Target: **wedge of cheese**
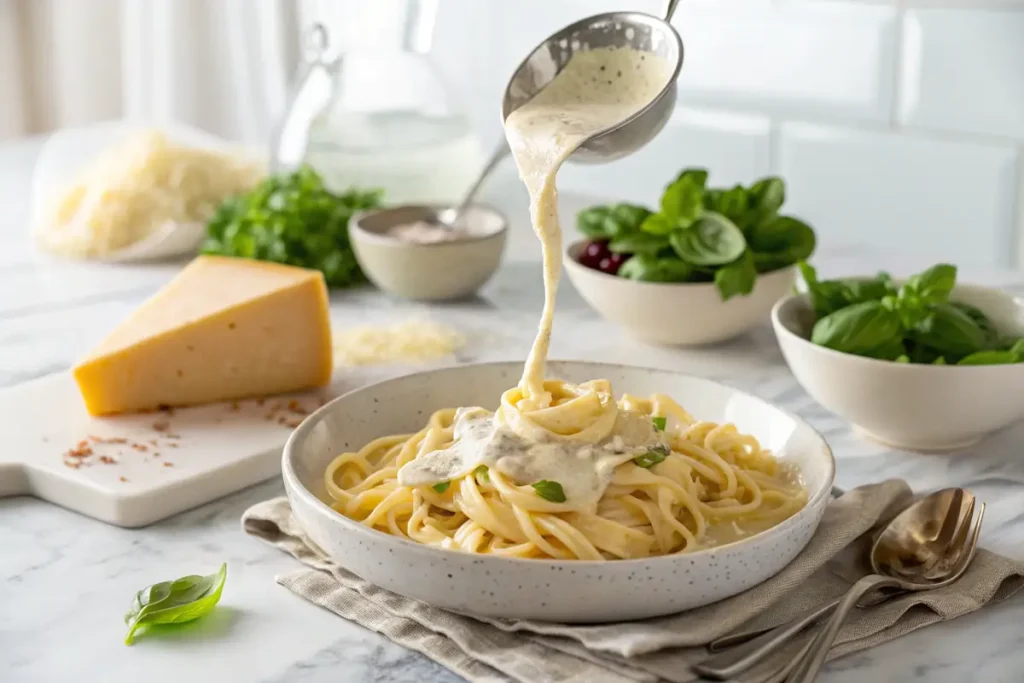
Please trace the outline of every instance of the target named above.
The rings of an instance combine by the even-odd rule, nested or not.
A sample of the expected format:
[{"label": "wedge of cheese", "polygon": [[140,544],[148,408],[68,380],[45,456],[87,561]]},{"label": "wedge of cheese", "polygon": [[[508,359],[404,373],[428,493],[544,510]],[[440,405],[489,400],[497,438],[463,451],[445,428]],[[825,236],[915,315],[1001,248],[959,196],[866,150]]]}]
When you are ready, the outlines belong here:
[{"label": "wedge of cheese", "polygon": [[141,411],[166,406],[184,406],[303,390],[328,383],[333,366],[327,289],[321,272],[288,266],[226,257],[201,256],[189,264],[180,274],[121,324],[72,371],[90,414],[99,415]]}]

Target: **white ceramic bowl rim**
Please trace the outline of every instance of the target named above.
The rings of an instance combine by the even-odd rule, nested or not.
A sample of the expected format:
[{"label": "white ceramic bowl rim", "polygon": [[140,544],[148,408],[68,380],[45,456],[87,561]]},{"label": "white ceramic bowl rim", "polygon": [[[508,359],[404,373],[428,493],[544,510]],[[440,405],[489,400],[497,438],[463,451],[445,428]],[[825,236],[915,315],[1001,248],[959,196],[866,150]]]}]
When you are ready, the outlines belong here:
[{"label": "white ceramic bowl rim", "polygon": [[467,206],[467,211],[478,211],[488,215],[494,222],[493,228],[479,233],[471,233],[452,241],[424,243],[407,242],[376,231],[367,229],[360,222],[369,216],[404,209],[427,209],[435,211],[456,208],[450,204],[435,204],[423,203],[384,207],[360,211],[350,217],[349,229],[358,232],[362,239],[382,244],[411,249],[428,249],[452,246],[489,240],[503,234],[508,230],[509,222],[503,214],[491,205],[482,203],[474,203]]},{"label": "white ceramic bowl rim", "polygon": [[[922,371],[945,372],[955,371],[960,372],[990,372],[996,369],[1004,369],[1018,364],[982,365],[939,365],[916,363],[900,363],[842,352],[815,344],[811,340],[796,332],[785,322],[781,319],[780,314],[784,308],[798,302],[810,310],[809,294],[805,292],[791,294],[776,302],[771,311],[772,322],[779,334],[792,338],[826,356],[847,358],[851,362],[877,366],[884,365],[894,368],[898,372],[918,372]],[[998,292],[1006,296],[1019,308],[1024,312],[1024,299],[1013,295],[999,288],[965,283],[956,285],[956,289],[971,291],[979,291]],[[862,278],[854,277],[843,279],[870,279],[866,276]]]},{"label": "white ceramic bowl rim", "polygon": [[[358,388],[337,397],[305,418],[289,437],[283,450],[282,463],[282,474],[294,491],[322,513],[327,514],[350,530],[372,540],[416,551],[429,556],[461,552],[421,544],[372,529],[334,510],[305,487],[291,466],[292,450],[319,421],[321,415],[328,413],[336,402],[352,395],[404,377],[427,375],[440,370],[463,369],[467,371],[481,367],[505,365],[510,361],[491,361],[444,368],[434,368],[387,379]],[[804,508],[779,524],[756,534],[725,544],[689,552],[638,558],[613,560],[616,564],[629,563],[665,563],[675,561],[682,555],[689,557],[715,553],[725,548],[733,549],[769,533],[780,533],[797,524],[801,511],[814,508],[816,503],[831,493],[836,471],[835,457],[825,438],[807,422],[795,414],[748,393],[726,386],[729,390],[779,412],[812,432],[821,440],[828,458],[828,472],[822,486],[810,494]],[[507,557],[482,554],[481,559],[533,564],[546,563],[575,567],[592,568],[606,565],[607,561],[583,560],[561,560]],[[648,370],[715,384],[712,380],[660,368],[600,362],[606,367]],[[550,359],[552,363],[577,363],[582,361]]]},{"label": "white ceramic bowl rim", "polygon": [[[588,267],[579,262],[578,257],[580,248],[592,240],[584,239],[573,242],[565,249],[564,256],[574,265],[584,269],[598,277],[630,282],[644,286],[688,288],[712,288],[716,286],[713,281],[705,282],[666,282],[633,280],[621,277]],[[758,279],[792,271],[798,267],[795,263],[766,272],[757,274]]]}]

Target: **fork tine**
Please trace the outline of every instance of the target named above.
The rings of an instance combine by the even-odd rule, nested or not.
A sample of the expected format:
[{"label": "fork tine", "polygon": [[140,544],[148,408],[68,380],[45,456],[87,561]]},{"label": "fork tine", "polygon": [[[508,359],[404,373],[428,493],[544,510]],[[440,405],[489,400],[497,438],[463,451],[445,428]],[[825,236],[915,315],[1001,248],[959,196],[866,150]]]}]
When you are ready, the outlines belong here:
[{"label": "fork tine", "polygon": [[955,565],[955,569],[950,578],[951,581],[960,578],[966,571],[975,556],[980,536],[985,509],[985,503],[981,503],[978,509],[978,514],[972,527],[964,549],[961,553]]}]

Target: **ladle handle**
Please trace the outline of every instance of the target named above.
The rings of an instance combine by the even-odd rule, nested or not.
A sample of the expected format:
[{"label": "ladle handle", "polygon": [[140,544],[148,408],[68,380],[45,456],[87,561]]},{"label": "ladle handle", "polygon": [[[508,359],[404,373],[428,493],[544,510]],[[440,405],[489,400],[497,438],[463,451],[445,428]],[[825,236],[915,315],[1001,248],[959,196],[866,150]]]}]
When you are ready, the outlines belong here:
[{"label": "ladle handle", "polygon": [[664,20],[667,22],[671,22],[672,17],[679,3],[679,0],[669,0],[665,11],[665,15]]},{"label": "ladle handle", "polygon": [[813,683],[823,664],[833,643],[847,617],[866,593],[880,588],[900,586],[902,582],[893,578],[876,574],[871,574],[860,579],[849,589],[831,617],[814,640],[810,652],[802,658],[787,680],[787,683]]}]

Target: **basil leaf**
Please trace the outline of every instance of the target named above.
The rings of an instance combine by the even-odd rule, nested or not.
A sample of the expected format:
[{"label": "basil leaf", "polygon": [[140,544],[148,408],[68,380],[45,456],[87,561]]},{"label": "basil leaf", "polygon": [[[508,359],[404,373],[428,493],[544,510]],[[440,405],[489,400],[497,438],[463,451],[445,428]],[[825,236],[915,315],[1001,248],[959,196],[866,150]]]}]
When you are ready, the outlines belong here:
[{"label": "basil leaf", "polygon": [[703,192],[706,188],[709,173],[706,169],[698,168],[687,168],[680,172],[672,184],[677,183],[685,178],[692,184],[700,188]]},{"label": "basil leaf", "polygon": [[740,229],[730,220],[720,214],[708,212],[687,229],[674,231],[669,238],[671,246],[682,260],[697,266],[715,266],[727,264],[739,258],[746,248],[746,242]]},{"label": "basil leaf", "polygon": [[994,323],[978,308],[966,303],[958,302],[949,302],[950,305],[958,309],[970,317],[985,333],[987,339],[990,346],[998,346],[1000,341],[1000,335]]},{"label": "basil leaf", "polygon": [[489,483],[490,479],[487,465],[480,465],[474,470],[474,474],[478,481],[482,483]]},{"label": "basil leaf", "polygon": [[837,281],[819,281],[814,267],[804,261],[801,261],[797,264],[807,288],[813,310],[818,317],[824,317],[850,304],[845,287]]},{"label": "basil leaf", "polygon": [[703,211],[703,187],[693,175],[688,175],[684,173],[680,178],[665,189],[661,199],[661,213],[668,222],[674,227],[683,227],[687,226],[697,219]]},{"label": "basil leaf", "polygon": [[605,221],[611,214],[611,209],[606,206],[594,206],[579,212],[576,219],[577,229],[583,234],[592,238],[607,238],[611,236],[607,232]]},{"label": "basil leaf", "polygon": [[894,359],[894,362],[899,363],[905,363],[909,364],[910,360],[909,356],[905,354],[902,354]]},{"label": "basil leaf", "polygon": [[777,177],[767,177],[753,184],[749,191],[750,208],[755,218],[755,222],[761,222],[769,219],[777,213],[785,201],[785,185],[782,179]]},{"label": "basil leaf", "polygon": [[877,301],[867,301],[842,308],[818,320],[812,331],[811,342],[838,351],[860,355],[869,355],[882,349],[890,348],[895,341],[901,340],[903,331],[899,315],[887,308]]},{"label": "basil leaf", "polygon": [[714,272],[714,281],[723,301],[727,301],[734,296],[741,295],[748,295],[752,292],[756,281],[757,273],[752,253],[748,249],[737,261],[722,267]]},{"label": "basil leaf", "polygon": [[715,210],[737,224],[743,222],[748,210],[748,193],[741,185],[737,185],[732,188],[721,193],[716,202]]},{"label": "basil leaf", "polygon": [[816,245],[815,233],[808,225],[797,219],[786,216],[778,216],[753,226],[747,233],[748,243],[753,253],[758,272],[767,272],[788,266],[810,257],[814,252]]},{"label": "basil leaf", "polygon": [[535,489],[539,496],[551,502],[560,503],[566,502],[566,497],[560,483],[554,481],[542,480],[530,485]]},{"label": "basil leaf", "polygon": [[933,307],[915,328],[914,337],[917,342],[949,357],[959,358],[985,349],[987,337],[985,331],[968,315],[958,308],[947,303],[943,303]]},{"label": "basil leaf", "polygon": [[939,356],[933,360],[932,363],[934,365],[948,365],[944,356]]},{"label": "basil leaf", "polygon": [[656,255],[660,251],[668,247],[669,243],[668,237],[661,235],[656,235],[641,231],[614,238],[608,245],[609,250],[616,253]]},{"label": "basil leaf", "polygon": [[671,233],[676,226],[675,222],[662,214],[655,213],[647,217],[640,226],[641,231],[654,235],[667,235]]},{"label": "basil leaf", "polygon": [[1016,353],[1011,351],[985,350],[973,353],[961,359],[957,364],[962,366],[973,365],[986,365],[1009,364],[1020,362]]},{"label": "basil leaf", "polygon": [[451,482],[449,481],[444,481],[436,484],[431,487],[436,493],[442,494],[446,492],[450,486]]},{"label": "basil leaf", "polygon": [[667,417],[661,416],[652,418],[652,421],[656,430],[659,431],[664,431],[667,426]]},{"label": "basil leaf", "polygon": [[1024,362],[1024,338],[1019,338],[1016,342],[1012,344],[1008,350],[1016,355],[1017,359],[1017,362]]},{"label": "basil leaf", "polygon": [[644,254],[637,254],[624,263],[620,268],[617,274],[622,277],[639,281],[658,282],[683,282],[690,281],[694,275],[692,267],[677,258],[659,258]]},{"label": "basil leaf", "polygon": [[633,462],[637,465],[642,468],[648,469],[665,460],[669,453],[668,448],[662,444],[651,448],[645,453],[634,457]]},{"label": "basil leaf", "polygon": [[916,297],[925,305],[931,305],[945,303],[956,282],[957,267],[947,264],[938,264],[916,275],[910,277],[901,289],[901,296],[904,290]]},{"label": "basil leaf", "polygon": [[639,230],[641,225],[653,212],[644,207],[626,203],[615,204],[611,209],[611,217],[615,219],[621,227],[621,232],[616,234],[622,234]]},{"label": "basil leaf", "polygon": [[226,578],[226,564],[222,564],[218,573],[206,576],[191,575],[171,582],[161,582],[140,591],[134,597],[130,611],[124,617],[129,629],[125,639],[126,644],[132,644],[135,633],[140,627],[159,624],[183,623],[196,619],[209,613],[219,601]]}]

